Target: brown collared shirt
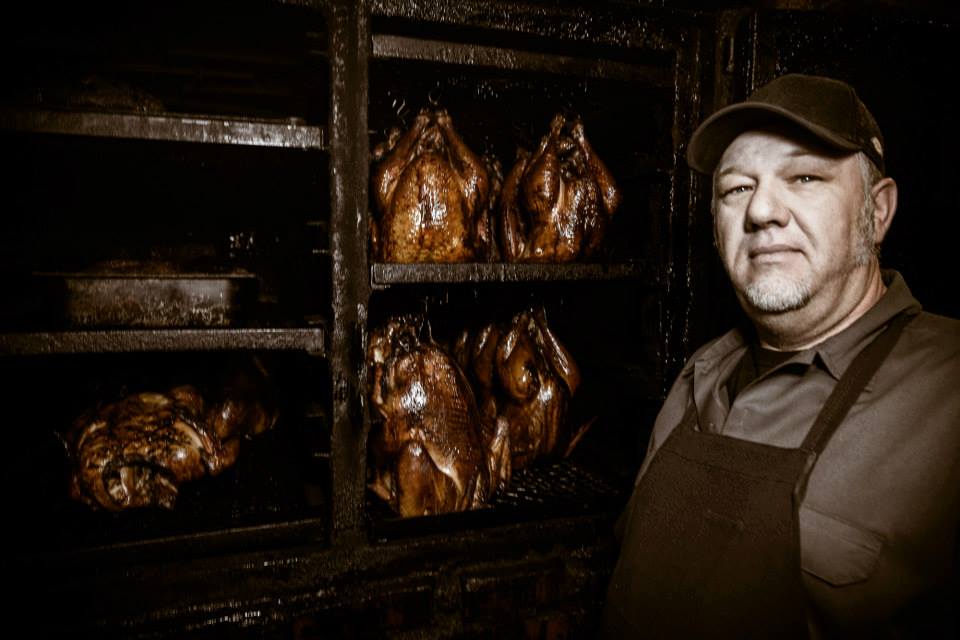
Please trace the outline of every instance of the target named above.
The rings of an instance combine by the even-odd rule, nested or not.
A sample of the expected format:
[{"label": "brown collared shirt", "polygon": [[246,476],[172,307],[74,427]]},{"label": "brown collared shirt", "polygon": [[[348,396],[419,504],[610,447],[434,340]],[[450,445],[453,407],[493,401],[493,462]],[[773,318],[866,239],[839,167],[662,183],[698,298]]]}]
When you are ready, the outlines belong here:
[{"label": "brown collared shirt", "polygon": [[[960,321],[921,312],[906,328],[894,348],[831,439],[812,472],[799,515],[803,580],[816,611],[811,617],[814,631],[850,626],[879,626],[889,631],[915,631],[920,623],[941,624],[924,609],[932,598],[941,596],[944,583],[954,576],[954,556],[960,518]],[[888,290],[873,308],[842,332],[813,347],[797,353],[741,389],[730,406],[726,383],[749,347],[743,331],[734,330],[704,346],[685,365],[668,396],[653,428],[646,460],[638,476],[639,481],[657,449],[681,419],[691,399],[697,404],[702,430],[781,447],[798,447],[835,385],[857,354],[883,330],[891,318],[903,310],[920,308],[898,272],[883,273]]]}]

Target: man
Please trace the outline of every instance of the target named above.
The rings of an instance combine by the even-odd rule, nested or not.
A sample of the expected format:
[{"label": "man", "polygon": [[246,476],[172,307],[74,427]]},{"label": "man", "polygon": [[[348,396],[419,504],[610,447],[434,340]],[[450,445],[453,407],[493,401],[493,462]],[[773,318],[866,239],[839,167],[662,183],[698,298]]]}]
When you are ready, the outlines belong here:
[{"label": "man", "polygon": [[921,311],[900,274],[880,270],[877,250],[891,224],[897,205],[897,185],[884,174],[884,141],[873,117],[848,84],[822,77],[787,74],[708,118],[692,135],[687,156],[691,168],[714,177],[712,207],[716,247],[749,322],[697,350],[680,373],[656,421],[634,492],[617,528],[624,538],[603,614],[602,631],[606,637],[956,637],[954,567],[960,493],[960,322]]}]

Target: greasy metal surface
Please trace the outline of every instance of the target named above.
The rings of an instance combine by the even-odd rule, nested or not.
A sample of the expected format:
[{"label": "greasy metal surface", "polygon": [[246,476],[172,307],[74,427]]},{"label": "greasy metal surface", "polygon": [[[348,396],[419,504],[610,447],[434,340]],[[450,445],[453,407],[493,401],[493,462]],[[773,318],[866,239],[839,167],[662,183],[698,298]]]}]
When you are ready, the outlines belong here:
[{"label": "greasy metal surface", "polygon": [[328,114],[325,87],[326,28],[321,15],[306,8],[263,2],[230,3],[219,0],[192,2],[173,0],[160,5],[107,2],[93,5],[49,7],[31,6],[6,20],[1,63],[7,81],[0,89],[1,102],[44,109],[63,108],[137,114],[216,114],[243,121],[252,116],[281,121],[293,115],[312,124],[325,123]]},{"label": "greasy metal surface", "polygon": [[198,115],[145,115],[0,108],[0,128],[13,131],[137,139],[309,149],[325,149],[324,131],[322,127],[304,125],[301,120],[277,121],[236,118],[232,119]]},{"label": "greasy metal surface", "polygon": [[691,282],[693,275],[693,257],[702,247],[693,244],[693,234],[698,219],[695,215],[698,193],[695,188],[697,178],[687,166],[685,158],[686,144],[699,121],[702,107],[702,68],[712,62],[709,58],[709,49],[703,45],[704,34],[710,27],[687,28],[675,48],[674,73],[673,117],[671,131],[673,142],[673,179],[670,184],[669,202],[660,231],[660,238],[668,239],[663,266],[667,273],[666,288],[662,302],[661,351],[658,355],[658,377],[661,382],[661,391],[664,398],[671,383],[692,350],[690,342],[690,327],[693,298]]},{"label": "greasy metal surface", "polygon": [[[546,3],[534,3],[442,0],[427,2],[416,0],[371,0],[371,11],[375,16],[394,17],[446,26],[467,26],[485,29],[499,29],[542,36],[552,39],[567,39],[573,42],[586,40],[619,48],[628,47],[667,50],[677,47],[676,35],[668,27],[673,18],[671,13],[651,11],[644,12],[642,7],[616,3],[606,6],[601,10],[593,6],[586,8],[572,3],[568,6]],[[624,14],[629,14],[631,19],[624,19]]]},{"label": "greasy metal surface", "polygon": [[324,539],[328,522],[325,517],[313,518],[299,518],[289,517],[280,522],[243,527],[239,526],[211,531],[142,538],[138,540],[90,547],[79,551],[63,553],[45,553],[41,556],[21,557],[17,560],[30,568],[55,566],[85,568],[93,564],[104,566],[133,562],[140,563],[165,560],[174,557],[200,557],[229,552],[233,553],[296,544],[315,543]]},{"label": "greasy metal surface", "polygon": [[136,330],[112,330],[6,333],[0,334],[0,356],[55,354],[168,351],[209,351],[229,349],[248,350],[300,350],[317,355],[325,354],[325,329],[316,328],[190,329]]},{"label": "greasy metal surface", "polygon": [[[257,637],[290,637],[290,624],[299,616],[318,616],[327,623],[318,637],[348,637],[341,625],[364,624],[366,616],[379,616],[391,593],[428,588],[434,604],[418,637],[443,638],[465,630],[461,616],[464,606],[463,582],[500,575],[506,583],[522,575],[554,573],[562,567],[575,597],[600,598],[613,561],[610,513],[453,532],[440,536],[422,536],[386,543],[336,548],[306,544],[275,551],[268,550],[194,558],[187,561],[160,557],[156,564],[141,564],[136,568],[98,564],[99,557],[75,558],[67,571],[58,566],[40,567],[27,574],[7,573],[20,587],[9,605],[21,600],[25,612],[55,601],[60,615],[37,618],[38,630],[79,635],[96,628],[101,637],[182,637],[196,632],[231,637]],[[377,634],[357,637],[385,637]]]},{"label": "greasy metal surface", "polygon": [[369,273],[366,267],[369,151],[367,141],[369,18],[362,3],[343,0],[332,5],[329,16],[331,100],[330,131],[330,240],[333,320],[330,328],[329,363],[333,379],[331,449],[336,452],[331,467],[333,526],[333,544],[355,544],[361,536],[361,515],[365,482],[365,427],[369,422],[364,405],[366,312],[370,296]]},{"label": "greasy metal surface", "polygon": [[711,113],[733,102],[744,98],[752,85],[753,51],[756,38],[754,14],[745,8],[718,12],[715,20],[716,28],[714,32],[714,54],[713,87],[704,87],[704,94],[701,101],[706,112]]},{"label": "greasy metal surface", "polygon": [[481,530],[506,523],[529,522],[544,518],[571,517],[587,513],[617,513],[626,500],[631,478],[616,477],[609,469],[595,468],[570,460],[562,460],[549,464],[542,464],[526,468],[514,473],[506,490],[494,496],[488,504],[477,509],[427,517],[401,518],[379,497],[368,495],[368,511],[373,537],[381,541],[461,530]]},{"label": "greasy metal surface", "polygon": [[50,273],[41,275],[61,290],[64,320],[70,327],[129,327],[152,328],[177,327],[226,327],[238,324],[254,301],[258,279],[250,273],[200,274],[160,274],[153,273],[97,274],[81,273]]},{"label": "greasy metal surface", "polygon": [[421,264],[375,263],[371,265],[371,281],[376,286],[417,283],[462,283],[507,282],[574,281],[624,281],[637,282],[655,287],[660,285],[660,274],[648,264],[642,263],[590,264],[522,264],[500,263]]},{"label": "greasy metal surface", "polygon": [[390,35],[374,34],[373,39],[373,53],[375,57],[428,61],[454,64],[484,66],[501,69],[518,70],[622,81],[642,82],[658,86],[670,86],[672,79],[668,70],[662,67],[642,66],[610,60],[538,53],[514,49]]},{"label": "greasy metal surface", "polygon": [[611,480],[594,471],[569,461],[563,460],[554,464],[524,469],[518,472],[512,477],[510,486],[503,494],[496,497],[493,503],[494,507],[511,508],[525,510],[545,507],[578,510],[601,510],[604,504],[616,511],[625,499],[624,487],[615,485]]}]

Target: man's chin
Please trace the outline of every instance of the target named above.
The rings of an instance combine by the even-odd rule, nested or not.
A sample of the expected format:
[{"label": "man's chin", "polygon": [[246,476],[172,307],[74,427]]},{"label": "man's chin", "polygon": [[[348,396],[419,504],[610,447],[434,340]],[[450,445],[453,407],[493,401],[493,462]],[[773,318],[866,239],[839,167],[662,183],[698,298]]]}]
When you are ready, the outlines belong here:
[{"label": "man's chin", "polygon": [[799,280],[781,276],[771,275],[758,278],[741,290],[742,297],[751,307],[757,311],[765,313],[783,313],[796,310],[806,305],[811,297],[810,286]]}]

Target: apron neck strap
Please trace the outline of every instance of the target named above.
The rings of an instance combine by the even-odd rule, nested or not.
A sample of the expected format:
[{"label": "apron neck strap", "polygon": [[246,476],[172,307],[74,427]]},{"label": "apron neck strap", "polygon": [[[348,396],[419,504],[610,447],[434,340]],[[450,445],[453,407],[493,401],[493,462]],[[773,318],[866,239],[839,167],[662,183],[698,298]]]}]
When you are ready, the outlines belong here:
[{"label": "apron neck strap", "polygon": [[885,330],[858,354],[838,382],[813,424],[800,448],[820,454],[859,396],[892,349],[904,328],[915,315],[902,312],[890,322]]}]

